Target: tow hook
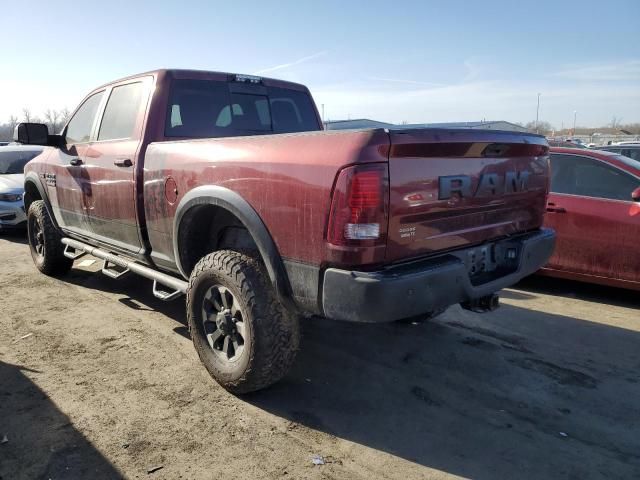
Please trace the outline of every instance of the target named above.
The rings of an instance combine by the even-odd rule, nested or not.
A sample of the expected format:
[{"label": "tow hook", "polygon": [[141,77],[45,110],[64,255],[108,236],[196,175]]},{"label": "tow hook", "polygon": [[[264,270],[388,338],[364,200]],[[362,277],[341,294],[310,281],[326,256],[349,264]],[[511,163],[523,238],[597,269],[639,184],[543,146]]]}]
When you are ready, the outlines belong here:
[{"label": "tow hook", "polygon": [[496,310],[500,305],[499,298],[499,294],[493,294],[484,296],[477,299],[471,300],[460,304],[462,308],[478,313],[483,313]]}]

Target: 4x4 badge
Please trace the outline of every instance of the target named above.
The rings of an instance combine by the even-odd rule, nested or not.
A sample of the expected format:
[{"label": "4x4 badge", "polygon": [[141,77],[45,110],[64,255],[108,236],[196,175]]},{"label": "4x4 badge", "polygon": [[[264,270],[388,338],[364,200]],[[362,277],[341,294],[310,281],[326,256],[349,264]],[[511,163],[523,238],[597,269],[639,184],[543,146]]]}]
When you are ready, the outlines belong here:
[{"label": "4x4 badge", "polygon": [[43,172],[42,177],[45,181],[46,185],[54,187],[56,186],[56,175],[54,174],[48,173],[44,173]]}]

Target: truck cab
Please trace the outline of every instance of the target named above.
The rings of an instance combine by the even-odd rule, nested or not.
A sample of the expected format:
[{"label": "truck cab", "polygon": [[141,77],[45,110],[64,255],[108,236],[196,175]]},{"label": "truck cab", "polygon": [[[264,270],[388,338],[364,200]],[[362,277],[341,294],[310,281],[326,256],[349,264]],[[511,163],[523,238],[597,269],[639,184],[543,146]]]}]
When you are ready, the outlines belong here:
[{"label": "truck cab", "polygon": [[[151,250],[146,232],[143,191],[145,151],[150,143],[197,138],[226,137],[319,130],[323,127],[307,88],[293,83],[262,79],[256,84],[256,77],[196,71],[162,70],[126,78],[97,88],[87,95],[72,115],[62,133],[56,138],[59,147],[51,151],[47,161],[49,184],[47,190],[54,215],[60,227],[82,238],[88,238],[124,253],[142,258],[149,255]],[[216,115],[215,123],[205,124],[202,118]]]}]

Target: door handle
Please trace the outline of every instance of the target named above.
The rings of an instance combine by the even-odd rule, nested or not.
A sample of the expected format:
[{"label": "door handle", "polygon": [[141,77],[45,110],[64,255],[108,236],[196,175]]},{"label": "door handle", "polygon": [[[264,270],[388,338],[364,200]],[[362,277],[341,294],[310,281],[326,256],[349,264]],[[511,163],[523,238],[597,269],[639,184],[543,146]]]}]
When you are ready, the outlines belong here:
[{"label": "door handle", "polygon": [[558,213],[566,213],[566,209],[565,208],[556,206],[554,203],[548,203],[546,209],[547,212]]},{"label": "door handle", "polygon": [[114,165],[118,166],[119,167],[130,167],[134,164],[133,163],[130,158],[129,160],[128,158],[126,159],[118,159],[114,160]]},{"label": "door handle", "polygon": [[79,166],[83,164],[82,160],[79,158],[73,158],[68,162],[73,166]]}]

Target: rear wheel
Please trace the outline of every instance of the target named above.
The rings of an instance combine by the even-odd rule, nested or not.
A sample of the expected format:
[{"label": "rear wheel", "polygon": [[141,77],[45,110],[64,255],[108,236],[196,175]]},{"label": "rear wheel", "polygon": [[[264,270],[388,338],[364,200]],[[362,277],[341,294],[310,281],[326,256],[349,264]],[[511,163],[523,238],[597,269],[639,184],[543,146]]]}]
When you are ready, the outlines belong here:
[{"label": "rear wheel", "polygon": [[205,256],[196,265],[191,276],[187,293],[187,317],[193,342],[201,360],[213,378],[227,390],[239,394],[262,389],[278,381],[287,373],[295,358],[299,345],[299,328],[298,319],[287,311],[275,297],[265,272],[258,261],[249,255],[229,250],[221,250]]},{"label": "rear wheel", "polygon": [[61,241],[61,235],[53,224],[43,200],[38,200],[31,203],[28,211],[27,220],[28,239],[32,258],[39,271],[47,275],[54,276],[63,275],[69,271],[74,261],[64,256],[64,247]]}]

